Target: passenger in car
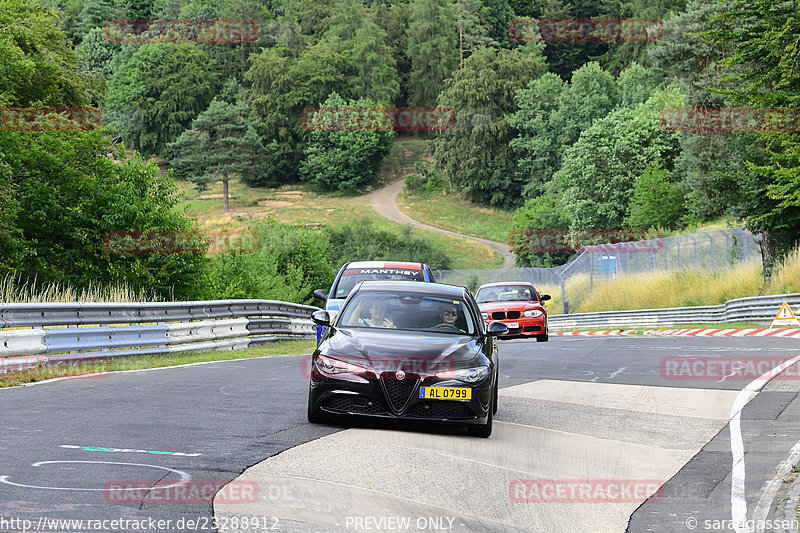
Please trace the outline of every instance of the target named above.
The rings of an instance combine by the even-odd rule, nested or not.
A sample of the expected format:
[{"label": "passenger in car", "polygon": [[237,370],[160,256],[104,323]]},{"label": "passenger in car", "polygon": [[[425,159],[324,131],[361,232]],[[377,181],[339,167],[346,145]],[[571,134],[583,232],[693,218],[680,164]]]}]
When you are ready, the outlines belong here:
[{"label": "passenger in car", "polygon": [[386,302],[378,299],[370,301],[368,310],[369,316],[366,318],[361,318],[362,311],[368,302],[368,300],[362,300],[352,316],[359,317],[357,321],[358,326],[366,327],[387,328],[396,328],[396,326],[391,318],[386,315]]}]

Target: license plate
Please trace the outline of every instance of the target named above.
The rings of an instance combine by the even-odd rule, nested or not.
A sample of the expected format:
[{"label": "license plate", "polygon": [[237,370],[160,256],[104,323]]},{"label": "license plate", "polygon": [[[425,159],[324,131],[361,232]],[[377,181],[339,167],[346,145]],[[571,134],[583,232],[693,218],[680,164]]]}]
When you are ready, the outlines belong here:
[{"label": "license plate", "polygon": [[434,399],[471,399],[472,388],[442,387],[421,387],[419,393],[419,398]]},{"label": "license plate", "polygon": [[507,327],[510,329],[519,328],[519,323],[517,322],[509,322],[511,323],[506,323]]}]

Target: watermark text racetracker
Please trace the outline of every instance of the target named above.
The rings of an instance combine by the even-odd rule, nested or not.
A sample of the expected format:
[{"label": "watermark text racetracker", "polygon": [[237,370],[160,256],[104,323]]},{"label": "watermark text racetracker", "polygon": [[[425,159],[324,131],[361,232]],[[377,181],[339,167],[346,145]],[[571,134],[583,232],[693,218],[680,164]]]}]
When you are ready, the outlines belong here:
[{"label": "watermark text racetracker", "polygon": [[712,109],[699,108],[695,109],[665,109],[661,111],[660,120],[662,130],[670,132],[717,133],[734,132],[795,132],[800,131],[800,110],[792,108],[732,108]]},{"label": "watermark text racetracker", "polygon": [[661,39],[663,35],[663,24],[659,19],[548,19],[518,18],[510,20],[509,29],[509,36],[511,40],[519,42],[626,42],[653,42]]},{"label": "watermark text racetracker", "polygon": [[241,253],[254,253],[258,248],[258,241],[257,234],[249,230],[207,230],[203,231],[108,231],[104,237],[104,248],[111,254],[177,254],[181,253],[198,254],[213,254],[234,252]]},{"label": "watermark text racetracker", "polygon": [[0,108],[0,130],[28,132],[47,131],[87,131],[102,127],[102,113],[100,109],[85,107],[76,108],[54,107],[30,107],[28,108]]},{"label": "watermark text racetracker", "polygon": [[641,230],[579,230],[557,229],[529,229],[513,231],[510,236],[510,243],[513,247],[514,253],[573,253],[580,250],[585,246],[614,244],[614,250],[634,253],[638,252],[645,253],[660,251],[663,247],[663,243],[660,239],[646,240],[651,234]]},{"label": "watermark text racetracker", "polygon": [[104,27],[103,33],[106,41],[114,43],[240,43],[257,41],[259,34],[259,25],[253,20],[180,20],[159,19],[155,20],[109,20]]},{"label": "watermark text racetracker", "polygon": [[645,501],[654,502],[660,501],[663,497],[662,481],[650,479],[517,479],[510,482],[508,492],[510,500],[515,503],[641,503]]},{"label": "watermark text racetracker", "polygon": [[785,360],[772,357],[720,357],[710,358],[706,357],[677,356],[662,358],[659,365],[660,374],[663,379],[676,380],[717,380],[722,379],[751,381],[761,377],[772,378],[779,375],[786,379],[800,379],[800,365],[793,365],[783,370],[778,370]]},{"label": "watermark text racetracker", "polygon": [[168,482],[158,482],[154,484],[152,480],[119,480],[107,482],[104,487],[104,498],[107,503],[116,504],[203,504],[207,505],[212,503],[239,504],[248,504],[255,503],[259,496],[259,488],[257,483],[251,481],[197,480],[176,483]]}]

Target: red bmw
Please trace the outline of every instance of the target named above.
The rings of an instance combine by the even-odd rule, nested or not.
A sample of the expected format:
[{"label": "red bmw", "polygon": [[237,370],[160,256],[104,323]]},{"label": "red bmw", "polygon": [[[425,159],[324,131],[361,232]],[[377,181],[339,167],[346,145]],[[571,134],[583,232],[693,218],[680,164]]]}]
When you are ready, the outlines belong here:
[{"label": "red bmw", "polygon": [[546,294],[540,295],[532,283],[526,282],[497,282],[483,285],[479,288],[476,294],[476,299],[485,321],[499,321],[507,325],[509,329],[508,334],[499,338],[510,338],[532,336],[536,338],[537,342],[546,342],[549,338],[545,302],[552,298]]}]

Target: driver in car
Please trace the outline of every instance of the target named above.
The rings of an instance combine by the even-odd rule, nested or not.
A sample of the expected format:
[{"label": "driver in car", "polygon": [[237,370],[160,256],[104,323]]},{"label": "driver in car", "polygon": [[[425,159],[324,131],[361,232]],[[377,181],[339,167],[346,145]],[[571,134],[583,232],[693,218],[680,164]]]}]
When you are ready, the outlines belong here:
[{"label": "driver in car", "polygon": [[445,305],[440,312],[440,323],[436,326],[442,328],[448,327],[459,330],[463,331],[456,325],[456,321],[458,317],[458,308],[454,305]]}]

